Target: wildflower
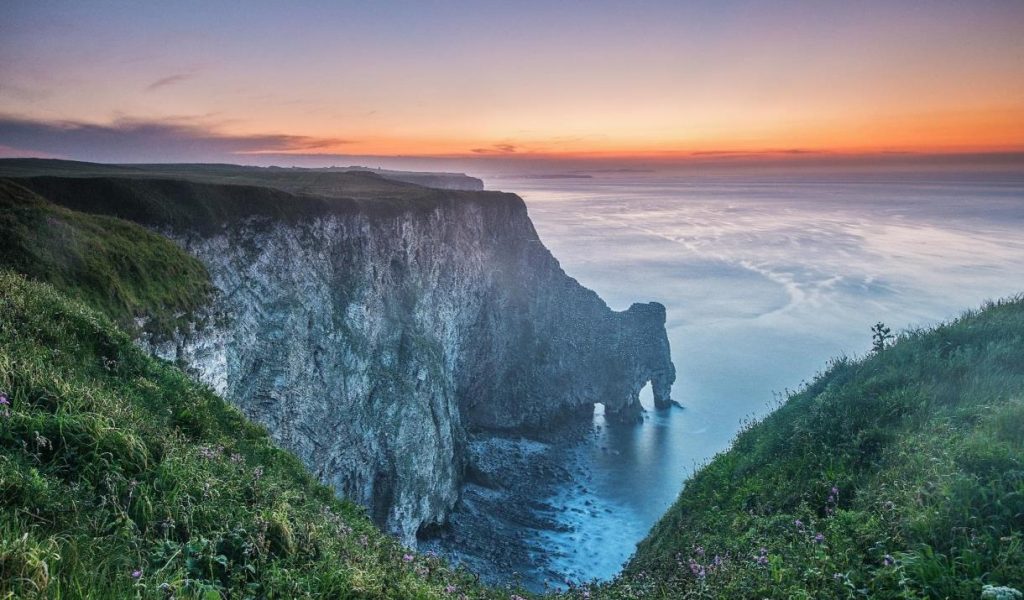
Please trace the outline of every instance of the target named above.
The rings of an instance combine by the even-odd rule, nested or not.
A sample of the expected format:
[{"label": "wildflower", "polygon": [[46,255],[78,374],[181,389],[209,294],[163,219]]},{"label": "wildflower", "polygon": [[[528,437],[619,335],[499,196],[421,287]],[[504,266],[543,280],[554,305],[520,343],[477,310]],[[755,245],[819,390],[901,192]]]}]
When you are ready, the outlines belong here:
[{"label": "wildflower", "polygon": [[456,586],[452,584],[448,584],[445,588],[445,592],[448,594],[453,594],[457,592],[458,590],[457,586]]},{"label": "wildflower", "polygon": [[137,580],[141,578],[143,572],[139,569],[137,569],[132,571],[131,576],[132,578]]},{"label": "wildflower", "polygon": [[833,486],[830,491],[832,496],[838,497],[839,493],[839,488],[834,486]]},{"label": "wildflower", "polygon": [[10,404],[9,398],[6,393],[0,393],[0,406],[10,406],[11,402]]},{"label": "wildflower", "polygon": [[884,566],[892,566],[895,562],[894,558],[891,555],[887,554],[883,556],[883,562]]},{"label": "wildflower", "polygon": [[825,539],[825,536],[821,533],[817,533],[814,537],[814,541],[819,544],[824,543]]},{"label": "wildflower", "polygon": [[755,559],[758,565],[765,565],[769,563],[768,552],[768,548],[762,547],[757,558]]},{"label": "wildflower", "polygon": [[803,529],[804,525],[802,521],[803,520],[797,519],[794,521],[794,525],[799,529]]},{"label": "wildflower", "polygon": [[414,560],[414,556],[410,554],[404,554],[402,558],[403,562],[410,562]]}]

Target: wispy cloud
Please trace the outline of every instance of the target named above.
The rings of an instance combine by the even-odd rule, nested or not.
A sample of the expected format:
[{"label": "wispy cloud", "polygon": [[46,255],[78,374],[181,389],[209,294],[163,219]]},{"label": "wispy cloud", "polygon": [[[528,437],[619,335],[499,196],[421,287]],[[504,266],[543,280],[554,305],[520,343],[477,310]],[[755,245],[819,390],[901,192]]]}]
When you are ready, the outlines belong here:
[{"label": "wispy cloud", "polygon": [[510,143],[498,143],[491,146],[471,149],[471,152],[477,154],[512,154],[518,151],[518,146]]},{"label": "wispy cloud", "polygon": [[170,86],[174,85],[192,78],[197,74],[193,70],[193,72],[178,73],[169,75],[156,80],[145,87],[145,91],[151,92]]},{"label": "wispy cloud", "polygon": [[229,159],[233,156],[270,153],[280,154],[313,152],[353,143],[353,141],[334,137],[322,137],[274,133],[241,135],[219,132],[215,126],[187,118],[155,120],[119,119],[107,124],[100,124],[72,121],[43,121],[0,115],[0,144],[36,153],[56,154],[80,159],[117,162],[162,161],[212,161]]},{"label": "wispy cloud", "polygon": [[742,157],[780,155],[816,155],[831,154],[826,150],[817,150],[798,148],[789,148],[785,149],[742,150],[715,150],[697,151],[690,153],[690,156],[699,157],[707,156],[716,157],[729,157],[731,156]]}]

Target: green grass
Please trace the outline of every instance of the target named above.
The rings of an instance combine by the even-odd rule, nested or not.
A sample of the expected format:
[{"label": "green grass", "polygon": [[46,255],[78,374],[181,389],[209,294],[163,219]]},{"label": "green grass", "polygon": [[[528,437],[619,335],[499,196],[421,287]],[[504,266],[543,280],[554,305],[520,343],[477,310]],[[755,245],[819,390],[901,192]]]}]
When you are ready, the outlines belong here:
[{"label": "green grass", "polygon": [[692,476],[676,503],[645,539],[619,579],[591,591],[594,598],[979,598],[984,584],[1007,585],[1024,590],[1024,298],[993,304],[933,330],[906,333],[894,345],[860,360],[835,359],[826,371],[760,423],[749,424],[731,447]]},{"label": "green grass", "polygon": [[335,498],[331,490],[315,482],[295,457],[273,445],[265,431],[177,369],[147,356],[105,316],[45,285],[4,270],[0,274],[0,388],[11,400],[0,412],[0,598],[278,598],[444,598],[497,596],[474,585],[472,576],[450,570],[437,559],[420,555],[408,562],[398,544],[375,528],[356,505]]},{"label": "green grass", "polygon": [[12,181],[0,179],[0,232],[4,236],[0,248],[0,268],[9,268],[41,281],[50,283],[105,313],[126,328],[133,329],[136,317],[145,319],[147,329],[156,334],[166,334],[192,321],[196,310],[208,303],[213,288],[205,268],[199,261],[165,238],[134,224],[118,219],[72,211],[54,204]]}]

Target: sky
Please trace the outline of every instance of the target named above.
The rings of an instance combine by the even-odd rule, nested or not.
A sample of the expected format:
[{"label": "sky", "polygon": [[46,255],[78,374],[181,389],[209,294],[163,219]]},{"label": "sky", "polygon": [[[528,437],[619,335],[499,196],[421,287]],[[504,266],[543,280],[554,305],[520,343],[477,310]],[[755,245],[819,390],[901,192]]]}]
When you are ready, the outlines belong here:
[{"label": "sky", "polygon": [[0,0],[0,156],[28,155],[125,162],[182,160],[285,164],[341,155],[526,159],[634,157],[699,160],[706,157],[900,154],[1024,153],[1024,3],[1020,0],[841,1],[577,2],[439,2],[430,0],[373,2],[69,2]]}]

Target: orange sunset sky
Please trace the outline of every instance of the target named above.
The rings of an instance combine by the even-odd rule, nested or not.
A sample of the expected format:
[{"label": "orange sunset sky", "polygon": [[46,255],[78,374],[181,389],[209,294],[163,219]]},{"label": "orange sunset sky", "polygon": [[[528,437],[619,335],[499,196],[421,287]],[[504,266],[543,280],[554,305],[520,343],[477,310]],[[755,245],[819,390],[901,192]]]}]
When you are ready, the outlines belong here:
[{"label": "orange sunset sky", "polygon": [[496,2],[266,3],[3,2],[0,13],[0,153],[116,161],[217,160],[243,162],[252,157],[303,155],[391,155],[493,157],[550,156],[700,156],[723,153],[1014,153],[1024,151],[1024,1],[936,2]]}]

